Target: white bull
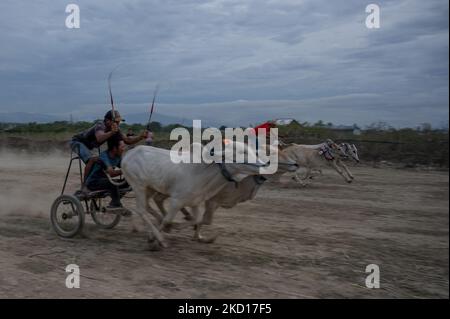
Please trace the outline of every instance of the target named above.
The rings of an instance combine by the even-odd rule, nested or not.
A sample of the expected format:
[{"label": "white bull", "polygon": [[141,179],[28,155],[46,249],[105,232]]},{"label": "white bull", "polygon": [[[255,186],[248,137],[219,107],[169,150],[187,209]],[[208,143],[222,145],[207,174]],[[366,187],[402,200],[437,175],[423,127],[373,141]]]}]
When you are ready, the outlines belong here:
[{"label": "white bull", "polygon": [[[136,194],[136,211],[146,222],[150,229],[149,241],[153,244],[153,249],[158,249],[166,244],[160,231],[169,229],[177,212],[184,207],[190,207],[192,211],[195,225],[199,225],[202,221],[199,212],[199,205],[213,197],[228,185],[230,179],[239,182],[250,175],[259,175],[259,169],[265,165],[261,162],[253,163],[233,163],[219,164],[215,163],[209,164],[203,163],[176,163],[172,162],[169,150],[146,146],[139,146],[126,153],[122,161],[122,173]],[[168,204],[167,212],[157,229],[154,225],[146,212],[152,213],[157,219],[161,218],[149,206],[148,201],[158,193],[166,195]],[[245,143],[231,142],[235,144],[236,156],[248,154],[256,158],[251,149]],[[214,154],[220,157],[224,156],[226,160],[233,162],[233,154],[223,152]],[[200,228],[196,227],[194,238],[200,240]]]},{"label": "white bull", "polygon": [[[211,226],[214,212],[220,207],[229,209],[234,207],[238,204],[253,199],[266,178],[262,176],[248,176],[238,183],[230,182],[214,196],[205,201],[205,209],[201,224]],[[297,170],[298,166],[295,162],[290,160],[282,151],[278,151],[278,168],[275,177],[289,171],[293,172]],[[163,203],[167,198],[167,196],[162,194],[158,194],[153,198],[160,211],[164,214],[166,214]],[[180,209],[188,220],[192,219],[189,212],[184,208]],[[213,238],[201,240],[205,242],[211,242],[215,240],[217,236],[211,237]],[[200,228],[200,224],[195,226]],[[268,177],[272,175],[264,175]]]},{"label": "white bull", "polygon": [[354,177],[346,165],[342,162],[341,157],[347,156],[343,149],[338,145],[330,140],[327,140],[327,142],[315,145],[304,145],[292,144],[286,147],[283,151],[290,159],[296,161],[300,168],[306,168],[306,175],[301,179],[297,173],[294,177],[295,180],[303,185],[305,185],[304,181],[311,177],[313,170],[321,172],[321,167],[328,166],[332,167],[349,183],[353,182]]},{"label": "white bull", "polygon": [[355,145],[356,144],[345,143],[341,143],[340,145],[345,154],[353,159],[356,163],[360,163],[360,160],[358,155],[358,151]]},{"label": "white bull", "polygon": [[[238,204],[254,198],[259,188],[265,180],[265,177],[253,175],[254,176],[248,176],[238,183],[230,182],[215,195],[211,198],[205,201],[205,209],[201,223],[195,224],[196,231],[200,232],[201,225],[210,225],[212,222],[213,214],[219,207],[226,208],[232,208]],[[163,203],[169,196],[159,193],[153,197],[153,199],[160,210],[165,216],[167,213]],[[192,220],[193,218],[189,211],[184,206],[181,210],[187,220]],[[217,235],[210,238],[202,238],[201,236],[197,238],[199,241],[209,243],[214,241],[217,237]]]}]

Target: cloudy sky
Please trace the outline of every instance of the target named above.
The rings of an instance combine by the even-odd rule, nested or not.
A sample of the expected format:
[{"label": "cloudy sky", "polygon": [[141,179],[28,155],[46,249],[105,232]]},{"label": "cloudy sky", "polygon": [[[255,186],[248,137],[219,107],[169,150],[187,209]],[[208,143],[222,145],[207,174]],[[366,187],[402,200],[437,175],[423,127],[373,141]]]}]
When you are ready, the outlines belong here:
[{"label": "cloudy sky", "polygon": [[[302,121],[324,120],[339,124],[369,124],[376,121],[384,121],[395,126],[414,126],[425,121],[437,126],[448,124],[449,80],[448,0],[403,0],[374,2],[381,7],[381,28],[369,30],[365,24],[367,14],[364,9],[372,1],[354,0],[210,0],[138,0],[116,1],[104,0],[32,1],[0,0],[0,112],[25,112],[63,115],[72,114],[76,118],[100,117],[108,108],[107,75],[115,67],[112,84],[117,106],[123,114],[146,113],[156,83],[160,84],[157,113],[212,121],[230,125],[245,125],[272,118],[294,117]],[[68,3],[78,3],[81,13],[81,29],[68,29],[65,25],[66,16],[65,9]]]}]

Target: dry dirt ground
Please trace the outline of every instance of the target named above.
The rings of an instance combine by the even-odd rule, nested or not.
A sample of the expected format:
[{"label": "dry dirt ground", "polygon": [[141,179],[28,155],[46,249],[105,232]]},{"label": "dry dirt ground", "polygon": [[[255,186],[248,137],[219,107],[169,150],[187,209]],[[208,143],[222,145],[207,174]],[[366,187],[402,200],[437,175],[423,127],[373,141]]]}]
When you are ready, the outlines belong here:
[{"label": "dry dirt ground", "polygon": [[[421,172],[382,168],[354,167],[355,183],[347,184],[334,172],[328,171],[306,188],[300,188],[287,176],[279,182],[264,184],[255,199],[229,210],[219,209],[208,232],[220,231],[221,235],[214,244],[193,243],[191,228],[168,234],[169,249],[153,253],[147,249],[146,233],[131,233],[131,220],[124,218],[114,230],[99,230],[88,217],[84,234],[71,239],[58,238],[52,230],[49,218],[49,209],[60,190],[67,164],[67,154],[31,155],[1,151],[0,156],[0,297],[72,298],[129,297],[152,298],[333,298],[449,298],[449,243],[448,172]],[[79,265],[81,272],[81,289],[67,289],[65,266],[73,263]],[[365,288],[365,266],[373,263],[380,266],[380,289]],[[77,181],[74,169],[71,181],[73,191]],[[124,201],[132,207],[132,198]]]}]

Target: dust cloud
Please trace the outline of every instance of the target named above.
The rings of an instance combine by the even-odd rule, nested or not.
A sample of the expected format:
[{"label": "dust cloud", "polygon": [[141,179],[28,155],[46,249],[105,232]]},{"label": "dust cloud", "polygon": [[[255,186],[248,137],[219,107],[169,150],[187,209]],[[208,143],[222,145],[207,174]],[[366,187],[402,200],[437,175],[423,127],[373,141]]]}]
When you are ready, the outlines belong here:
[{"label": "dust cloud", "polygon": [[[62,186],[69,159],[70,154],[59,151],[54,151],[47,153],[29,152],[25,150],[19,150],[8,148],[2,148],[0,151],[0,216],[12,214],[35,216],[48,216],[52,202],[58,196]],[[77,177],[75,166],[72,171],[72,177]],[[71,178],[71,181],[76,181],[76,178]],[[55,181],[60,181],[60,183],[55,183]]]}]

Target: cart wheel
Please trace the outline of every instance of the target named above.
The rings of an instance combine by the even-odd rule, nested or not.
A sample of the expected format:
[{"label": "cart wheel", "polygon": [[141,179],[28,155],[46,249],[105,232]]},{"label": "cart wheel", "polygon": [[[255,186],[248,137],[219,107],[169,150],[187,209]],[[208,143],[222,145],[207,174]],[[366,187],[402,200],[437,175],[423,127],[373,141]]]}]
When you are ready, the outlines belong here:
[{"label": "cart wheel", "polygon": [[56,199],[52,205],[51,210],[51,219],[52,225],[56,233],[61,237],[70,238],[74,236],[80,232],[84,224],[84,211],[83,207],[81,203],[75,196],[69,195],[61,195]]},{"label": "cart wheel", "polygon": [[105,211],[102,205],[102,199],[92,199],[90,205],[90,212],[93,219],[97,226],[104,229],[111,229],[115,227],[120,221],[121,217],[120,213],[116,213]]}]

